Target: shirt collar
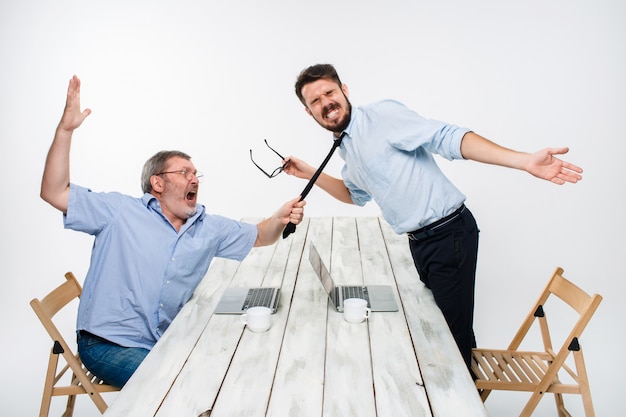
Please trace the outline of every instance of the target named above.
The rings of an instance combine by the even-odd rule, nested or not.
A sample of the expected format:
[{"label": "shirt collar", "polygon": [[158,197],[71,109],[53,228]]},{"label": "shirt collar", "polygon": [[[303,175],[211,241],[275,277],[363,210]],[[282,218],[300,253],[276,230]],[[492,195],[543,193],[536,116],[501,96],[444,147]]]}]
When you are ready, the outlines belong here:
[{"label": "shirt collar", "polygon": [[[141,198],[143,203],[146,207],[154,210],[162,214],[161,206],[159,200],[153,195],[149,193],[145,193]],[[196,214],[187,220],[186,224],[191,224],[198,219],[203,219],[206,214],[206,210],[205,206],[201,204],[196,204]]]},{"label": "shirt collar", "polygon": [[351,118],[349,123],[347,127],[343,130],[342,134],[345,134],[344,138],[345,140],[345,136],[352,138],[352,133],[355,128],[356,123],[355,121],[360,113],[361,109],[353,106],[351,112]]},{"label": "shirt collar", "polygon": [[152,206],[152,201],[154,201],[158,202],[158,199],[153,195],[149,193],[145,193],[142,197],[142,201],[145,206],[148,207]]}]

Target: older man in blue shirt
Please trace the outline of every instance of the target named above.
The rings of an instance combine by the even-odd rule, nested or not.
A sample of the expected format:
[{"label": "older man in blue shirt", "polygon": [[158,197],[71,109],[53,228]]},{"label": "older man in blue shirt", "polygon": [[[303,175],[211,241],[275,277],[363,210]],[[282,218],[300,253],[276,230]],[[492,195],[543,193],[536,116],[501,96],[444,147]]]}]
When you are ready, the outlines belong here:
[{"label": "older man in blue shirt", "polygon": [[119,387],[123,386],[190,297],[207,270],[213,257],[222,257],[241,261],[253,247],[273,244],[278,238],[287,223],[297,224],[302,220],[304,203],[297,198],[284,204],[275,214],[256,225],[236,221],[220,216],[207,214],[204,205],[197,204],[197,194],[202,175],[195,168],[188,155],[179,151],[163,151],[156,154],[145,163],[142,174],[143,197],[137,198],[117,193],[98,193],[71,183],[69,173],[69,155],[73,131],[80,126],[91,110],[80,111],[80,81],[75,75],[69,82],[66,106],[47,157],[42,182],[41,197],[64,214],[65,227],[95,236],[91,260],[79,306],[77,325],[79,355],[87,368],[106,382]]},{"label": "older man in blue shirt", "polygon": [[[426,119],[398,102],[386,100],[353,109],[348,99],[348,90],[332,65],[318,64],[307,68],[300,73],[295,85],[295,92],[310,116],[342,142],[338,152],[345,162],[340,180],[323,173],[315,183],[340,201],[361,206],[373,199],[379,206],[384,217],[398,234],[406,233],[413,258],[421,280],[430,289],[447,322],[468,368],[471,362],[471,351],[475,344],[473,328],[474,292],[478,242],[478,228],[470,211],[464,205],[465,197],[448,179],[436,164],[433,154],[438,154],[447,159],[469,159],[524,170],[535,176],[559,185],[580,180],[582,169],[553,156],[567,152],[568,148],[550,148],[531,154],[506,149],[464,128],[438,121]],[[316,169],[291,155],[284,172],[300,178],[311,178]]]}]

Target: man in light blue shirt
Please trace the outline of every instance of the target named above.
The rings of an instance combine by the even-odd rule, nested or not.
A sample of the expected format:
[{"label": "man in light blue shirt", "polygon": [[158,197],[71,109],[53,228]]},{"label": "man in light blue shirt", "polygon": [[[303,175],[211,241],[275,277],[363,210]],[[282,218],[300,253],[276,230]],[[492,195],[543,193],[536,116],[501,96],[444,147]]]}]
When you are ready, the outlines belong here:
[{"label": "man in light blue shirt", "polygon": [[160,151],[146,162],[142,172],[143,197],[137,198],[117,193],[98,193],[71,183],[69,175],[69,157],[72,134],[90,113],[90,109],[80,110],[80,81],[75,75],[69,82],[66,106],[47,157],[42,182],[41,197],[64,214],[65,227],[95,236],[90,266],[85,279],[79,307],[77,325],[79,356],[88,369],[109,384],[122,387],[191,296],[197,285],[206,273],[213,258],[222,257],[241,261],[253,247],[272,244],[279,238],[286,224],[302,221],[304,203],[297,198],[284,204],[275,214],[256,225],[236,221],[220,216],[208,214],[204,206],[196,202],[202,174],[197,171],[188,155],[179,151]]},{"label": "man in light blue shirt", "polygon": [[[398,234],[406,233],[413,258],[421,280],[430,289],[448,324],[468,368],[471,362],[471,349],[476,346],[473,329],[474,293],[478,240],[478,229],[472,214],[464,205],[465,197],[445,176],[434,161],[433,153],[448,159],[467,159],[524,170],[535,176],[559,185],[580,180],[582,169],[553,156],[567,152],[568,148],[550,148],[531,154],[506,149],[464,128],[438,121],[426,119],[396,101],[386,100],[353,109],[348,99],[348,90],[332,65],[318,64],[307,68],[300,73],[295,85],[295,92],[309,115],[342,142],[338,151],[345,162],[340,180],[323,173],[315,183],[340,201],[361,206],[372,200],[378,204],[385,219]],[[299,178],[310,179],[316,169],[297,158],[289,155],[284,171]]]}]

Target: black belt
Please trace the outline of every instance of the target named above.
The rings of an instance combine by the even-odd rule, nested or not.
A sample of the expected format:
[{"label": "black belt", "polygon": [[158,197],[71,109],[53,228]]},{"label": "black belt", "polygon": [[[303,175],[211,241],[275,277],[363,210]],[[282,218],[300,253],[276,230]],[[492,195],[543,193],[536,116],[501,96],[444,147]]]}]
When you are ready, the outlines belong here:
[{"label": "black belt", "polygon": [[409,239],[414,240],[420,240],[434,235],[435,231],[439,228],[451,222],[460,216],[466,208],[466,207],[463,203],[458,209],[451,214],[436,221],[428,225],[414,231],[407,233]]},{"label": "black belt", "polygon": [[93,334],[85,330],[80,330],[79,332],[81,336],[82,336],[95,339],[100,341],[102,342],[111,343],[113,343],[108,340],[101,337]]}]

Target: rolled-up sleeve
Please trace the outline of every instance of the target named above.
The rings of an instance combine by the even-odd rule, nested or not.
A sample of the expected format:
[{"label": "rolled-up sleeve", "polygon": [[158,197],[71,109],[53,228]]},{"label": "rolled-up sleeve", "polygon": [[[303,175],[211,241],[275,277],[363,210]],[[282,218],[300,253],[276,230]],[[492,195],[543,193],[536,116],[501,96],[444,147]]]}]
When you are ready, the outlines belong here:
[{"label": "rolled-up sleeve", "polygon": [[461,143],[463,136],[470,130],[455,125],[432,119],[427,119],[398,102],[387,100],[382,107],[383,111],[393,114],[393,125],[392,132],[389,136],[389,144],[398,149],[410,152],[422,147],[432,153],[437,154],[448,160],[463,159],[461,152]]}]

